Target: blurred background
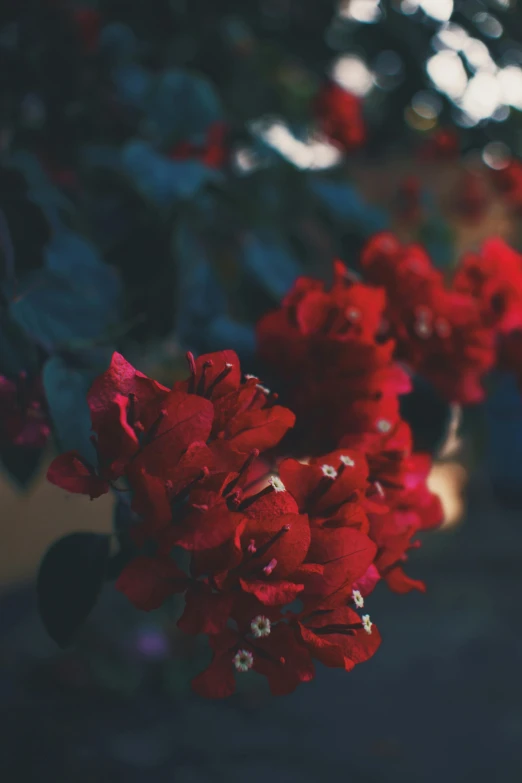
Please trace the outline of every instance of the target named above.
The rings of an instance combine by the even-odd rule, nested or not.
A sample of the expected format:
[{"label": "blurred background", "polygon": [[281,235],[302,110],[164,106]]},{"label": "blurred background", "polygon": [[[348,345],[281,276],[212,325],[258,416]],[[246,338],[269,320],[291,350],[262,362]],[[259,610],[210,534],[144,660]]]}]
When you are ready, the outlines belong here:
[{"label": "blurred background", "polygon": [[[142,370],[167,383],[184,374],[183,352],[235,347],[245,367],[256,368],[254,325],[259,316],[275,306],[300,273],[328,278],[332,258],[339,257],[356,270],[360,247],[373,232],[390,227],[405,241],[423,241],[438,266],[449,274],[461,254],[497,234],[521,251],[522,153],[522,8],[516,0],[143,0],[4,0],[0,5],[0,373],[41,373],[58,444],[74,449],[87,386],[115,347]],[[59,653],[37,618],[34,580],[40,559],[52,541],[74,530],[111,531],[114,500],[69,496],[44,480],[54,447],[45,435],[24,446],[0,443],[0,771],[6,783],[159,782],[348,780],[352,783],[519,782],[522,777],[522,633],[519,604],[522,587],[522,403],[513,381],[497,376],[485,404],[464,410],[451,408],[422,386],[404,406],[419,443],[436,458],[429,483],[444,501],[445,523],[411,558],[411,574],[427,581],[428,594],[393,595],[381,587],[372,597],[372,610],[385,640],[377,656],[347,677],[326,669],[295,694],[275,701],[253,677],[227,703],[206,703],[190,694],[189,680],[206,662],[204,644],[177,635],[175,609],[142,616],[108,585],[73,650]],[[332,82],[353,98],[342,141],[329,135],[319,95]],[[1,423],[9,413],[2,396]]]}]

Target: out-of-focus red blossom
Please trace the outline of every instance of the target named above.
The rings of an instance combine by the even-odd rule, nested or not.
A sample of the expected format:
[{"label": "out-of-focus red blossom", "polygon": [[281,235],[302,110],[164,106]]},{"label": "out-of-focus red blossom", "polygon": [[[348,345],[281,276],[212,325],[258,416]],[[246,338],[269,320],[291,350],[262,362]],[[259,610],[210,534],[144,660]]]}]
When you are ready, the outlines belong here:
[{"label": "out-of-focus red blossom", "polygon": [[449,162],[453,161],[458,157],[460,150],[460,142],[458,134],[454,129],[448,128],[439,128],[421,146],[418,154],[420,159],[426,162]]},{"label": "out-of-focus red blossom", "polygon": [[231,469],[241,464],[254,447],[265,450],[274,446],[294,423],[295,416],[285,408],[272,404],[273,399],[253,377],[241,382],[238,357],[231,350],[203,356],[196,361],[190,356],[191,376],[188,381],[178,383],[170,390],[134,369],[120,354],[114,353],[109,369],[95,381],[88,394],[97,460],[97,466],[88,464],[78,453],[70,452],[60,456],[50,466],[48,476],[50,481],[72,492],[87,494],[94,498],[108,491],[110,484],[122,476],[131,479],[144,474],[165,482],[172,481],[177,491],[181,490],[173,480],[180,481],[178,463],[183,466],[183,481],[190,482],[203,467],[212,468],[220,460],[222,468]]},{"label": "out-of-focus red blossom", "polygon": [[512,159],[505,167],[498,169],[491,169],[490,173],[491,181],[500,194],[505,198],[509,206],[517,213],[522,211],[522,163],[516,159]]},{"label": "out-of-focus red blossom", "polygon": [[515,251],[500,238],[491,238],[484,243],[479,253],[467,253],[460,262],[454,280],[454,289],[474,297],[480,305],[485,323],[503,334],[522,327],[522,255]]},{"label": "out-of-focus red blossom", "polygon": [[85,7],[78,7],[73,10],[73,18],[78,30],[85,53],[91,53],[97,49],[101,28],[101,17],[98,11],[93,8]]},{"label": "out-of-focus red blossom", "polygon": [[372,237],[363,250],[361,261],[365,276],[372,284],[385,287],[387,294],[386,319],[388,323],[387,333],[397,341],[397,356],[433,384],[447,400],[464,404],[477,402],[483,399],[484,393],[481,383],[483,377],[495,363],[495,345],[493,331],[484,323],[479,303],[471,295],[445,287],[442,275],[434,267],[425,250],[420,245],[404,245],[392,234],[384,232]]},{"label": "out-of-focus red blossom", "polygon": [[329,82],[323,85],[315,99],[314,108],[314,113],[320,129],[329,139],[343,150],[349,152],[361,147],[364,143],[366,138],[366,130],[363,116],[362,103],[361,99],[347,91],[334,82]]},{"label": "out-of-focus red blossom", "polygon": [[398,395],[410,390],[409,376],[393,361],[394,344],[392,340],[382,341],[378,338],[385,306],[385,292],[354,281],[343,264],[337,261],[334,265],[334,281],[330,290],[325,290],[324,283],[310,278],[300,278],[284,300],[280,309],[264,316],[258,324],[257,331],[260,357],[277,373],[284,383],[288,401],[304,429],[308,453],[320,453],[335,447],[343,433],[374,431],[384,422],[393,424],[399,417]]},{"label": "out-of-focus red blossom", "polygon": [[400,185],[397,194],[397,201],[396,210],[397,218],[402,222],[408,225],[416,225],[421,222],[423,218],[422,191],[420,179],[414,176],[408,176]]},{"label": "out-of-focus red blossom", "polygon": [[219,169],[225,165],[227,158],[227,149],[226,145],[227,127],[225,123],[221,122],[215,122],[209,126],[204,143],[198,145],[185,141],[174,145],[168,153],[168,157],[173,160],[181,160],[194,159],[209,167]]},{"label": "out-of-focus red blossom", "polygon": [[16,446],[35,448],[44,448],[50,434],[50,426],[44,407],[44,395],[40,379],[30,380],[25,373],[21,373],[14,381],[0,375],[0,441]]},{"label": "out-of-focus red blossom", "polygon": [[464,221],[471,223],[475,223],[481,220],[487,212],[490,204],[490,196],[484,178],[478,173],[471,171],[465,171],[460,178],[457,187],[453,205],[453,211]]}]

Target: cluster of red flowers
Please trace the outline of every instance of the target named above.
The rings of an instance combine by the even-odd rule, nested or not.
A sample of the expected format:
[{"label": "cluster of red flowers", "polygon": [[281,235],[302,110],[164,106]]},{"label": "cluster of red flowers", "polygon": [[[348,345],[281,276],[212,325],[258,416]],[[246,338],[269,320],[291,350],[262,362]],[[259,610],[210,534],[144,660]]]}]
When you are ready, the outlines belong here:
[{"label": "cluster of red flowers", "polygon": [[478,254],[470,253],[464,256],[454,278],[454,287],[474,299],[480,311],[481,320],[494,336],[497,355],[496,360],[497,366],[515,374],[522,389],[522,255],[516,252],[502,240],[493,238],[486,241]]},{"label": "cluster of red flowers", "polygon": [[297,416],[298,428],[304,430],[305,445],[300,449],[306,453],[320,453],[337,445],[345,433],[386,432],[395,427],[399,418],[398,395],[410,391],[409,375],[394,362],[395,342],[381,339],[380,330],[386,303],[385,292],[357,282],[341,262],[335,262],[333,286],[327,291],[322,281],[301,277],[284,300],[280,309],[264,316],[258,324],[257,332],[260,356],[283,382],[289,403]]},{"label": "cluster of red flowers", "polygon": [[[117,586],[139,609],[156,609],[174,594],[185,594],[185,607],[178,627],[187,634],[208,634],[213,654],[211,665],[192,682],[196,692],[210,698],[226,697],[234,692],[236,674],[252,669],[266,677],[273,694],[286,694],[314,676],[314,661],[348,670],[372,656],[380,644],[380,634],[368,615],[358,612],[381,577],[398,593],[423,586],[407,578],[401,568],[414,533],[439,521],[441,508],[423,484],[429,461],[412,455],[409,431],[395,413],[391,420],[378,419],[375,432],[354,428],[332,452],[300,461],[273,452],[294,421],[294,413],[276,403],[276,396],[262,386],[257,377],[241,376],[238,358],[231,350],[194,358],[189,353],[190,377],[169,389],[135,370],[120,354],[114,354],[110,368],[93,384],[88,397],[98,464],[88,464],[79,453],[70,452],[55,459],[47,473],[50,481],[67,490],[96,497],[113,487],[132,492],[132,507],[140,521],[130,531],[136,552],[119,575]],[[376,323],[357,326],[365,344]],[[362,286],[355,299],[365,307]],[[368,289],[369,302],[380,295]]]},{"label": "cluster of red flowers", "polygon": [[[384,287],[387,295],[384,332],[397,341],[397,357],[430,382],[447,400],[464,404],[475,403],[483,398],[482,379],[493,366],[496,359],[494,331],[484,318],[480,298],[473,296],[463,285],[464,267],[450,287],[446,287],[442,273],[434,267],[426,251],[419,245],[403,245],[393,234],[384,232],[376,235],[368,242],[362,253],[361,264],[365,276],[371,284]],[[484,256],[480,255],[479,265],[483,264]]]},{"label": "cluster of red flowers", "polygon": [[400,416],[399,395],[410,391],[410,377],[397,358],[427,378],[451,401],[474,402],[482,397],[481,377],[496,361],[499,342],[512,360],[522,346],[522,258],[500,240],[487,241],[479,254],[466,255],[449,288],[421,246],[404,246],[391,234],[374,235],[362,253],[362,268],[373,286],[359,282],[340,261],[334,263],[332,287],[310,278],[300,277],[278,310],[263,317],[258,325],[259,354],[277,378],[291,408],[283,407],[257,376],[242,376],[237,355],[231,350],[189,359],[190,376],[169,389],[139,372],[116,353],[108,370],[95,381],[88,395],[97,464],[72,451],[57,457],[49,468],[48,479],[63,488],[95,498],[111,489],[131,493],[134,525],[129,532],[134,549],[116,584],[139,609],[154,610],[175,594],[183,594],[186,605],[178,624],[183,633],[208,635],[213,653],[211,665],[192,682],[197,693],[214,699],[234,693],[236,674],[252,669],[265,676],[274,695],[288,693],[314,676],[314,660],[348,670],[373,655],[381,639],[369,616],[357,613],[380,579],[398,594],[425,587],[402,570],[418,533],[436,527],[443,517],[440,502],[426,487],[431,464],[429,455],[414,453],[410,429]]},{"label": "cluster of red flowers", "polygon": [[461,259],[450,285],[446,285],[443,276],[433,265],[425,250],[420,245],[403,245],[392,233],[381,233],[373,237],[362,252],[361,265],[368,281],[385,289],[387,296],[384,333],[397,341],[397,357],[430,382],[448,401],[466,404],[481,401],[484,396],[483,379],[495,365],[518,374],[522,384],[522,257],[499,238],[488,239],[477,253],[468,253]]}]

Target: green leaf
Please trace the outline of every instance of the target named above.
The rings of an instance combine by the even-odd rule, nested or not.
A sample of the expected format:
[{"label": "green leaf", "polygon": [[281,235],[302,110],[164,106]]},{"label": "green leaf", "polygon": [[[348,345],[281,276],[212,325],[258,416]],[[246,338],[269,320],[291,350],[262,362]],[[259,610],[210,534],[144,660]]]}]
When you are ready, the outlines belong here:
[{"label": "green leaf", "polygon": [[77,632],[95,606],[104,582],[109,558],[110,544],[110,536],[88,532],[77,532],[69,535],[55,542],[46,553],[40,567],[37,583],[38,607],[42,621],[49,635],[60,647],[65,648],[71,644]]}]

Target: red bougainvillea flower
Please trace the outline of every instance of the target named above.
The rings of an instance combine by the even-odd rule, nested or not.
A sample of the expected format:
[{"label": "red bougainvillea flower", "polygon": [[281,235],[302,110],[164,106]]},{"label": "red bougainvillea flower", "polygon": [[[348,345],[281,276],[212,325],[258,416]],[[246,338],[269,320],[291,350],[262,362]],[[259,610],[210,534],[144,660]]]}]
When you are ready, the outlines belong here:
[{"label": "red bougainvillea flower", "polygon": [[187,142],[181,142],[172,147],[168,154],[169,159],[178,160],[195,159],[209,167],[219,169],[225,165],[227,158],[226,138],[227,130],[227,126],[222,122],[215,122],[209,126],[205,141],[200,145]]},{"label": "red bougainvillea flower", "polygon": [[490,172],[491,181],[500,194],[504,197],[508,205],[517,213],[522,210],[522,163],[514,158],[504,167],[500,169],[492,169]]},{"label": "red bougainvillea flower", "polygon": [[247,598],[232,613],[232,620],[236,628],[229,627],[209,637],[214,657],[209,667],[192,682],[194,691],[208,698],[224,698],[234,693],[236,676],[252,670],[266,676],[272,693],[277,696],[291,693],[300,683],[310,681],[314,675],[313,657],[328,666],[343,668],[348,671],[371,657],[380,646],[380,635],[367,614],[361,617],[346,605],[331,609],[327,604],[297,613],[291,612],[282,613],[272,608],[256,604],[254,600]]},{"label": "red bougainvillea flower", "polygon": [[434,132],[430,138],[419,148],[419,158],[426,162],[454,161],[458,156],[460,151],[460,143],[458,134],[454,129],[448,128],[440,128]]},{"label": "red bougainvillea flower", "polygon": [[522,255],[509,247],[500,237],[486,240],[478,254],[469,253],[462,258],[456,273],[453,284],[455,290],[472,296],[479,302],[485,323],[503,334],[522,327]]},{"label": "red bougainvillea flower", "polygon": [[0,441],[11,445],[38,448],[42,448],[46,443],[50,434],[50,427],[44,408],[44,396],[40,380],[30,380],[23,371],[14,381],[0,375]]},{"label": "red bougainvillea flower", "polygon": [[494,332],[483,323],[480,306],[472,296],[445,288],[441,275],[433,266],[427,253],[419,245],[402,245],[394,235],[384,232],[371,237],[363,252],[361,263],[368,280],[374,284],[385,287],[388,295],[386,314],[388,334],[397,341],[397,355],[417,372],[432,383],[445,398],[452,402],[471,403],[480,401],[484,395],[481,380],[495,362]]},{"label": "red bougainvillea flower", "polygon": [[[353,451],[329,454],[326,458],[338,465],[339,474],[334,477],[328,466],[304,465],[288,459],[283,463],[293,491],[289,491],[277,475],[260,481],[256,464],[258,452],[254,449],[238,472],[204,471],[177,496],[170,482],[164,484],[145,478],[145,492],[140,491],[145,530],[142,541],[151,538],[157,542],[156,556],[139,555],[128,563],[116,584],[139,609],[154,609],[175,592],[185,592],[185,608],[178,627],[187,634],[208,633],[214,654],[212,665],[193,682],[196,692],[214,698],[230,695],[235,687],[235,675],[252,669],[266,676],[273,694],[287,693],[313,676],[312,656],[348,670],[371,655],[380,642],[376,631],[371,642],[366,639],[373,625],[346,607],[361,607],[364,602],[357,580],[363,589],[378,549],[364,531],[368,529],[367,515],[357,502],[367,490],[367,467],[363,455]],[[190,575],[184,575],[170,558],[179,547],[191,553]],[[154,526],[144,515],[152,506],[155,521],[168,508],[165,523]],[[303,610],[298,615],[289,610],[296,598],[302,599]],[[301,504],[316,510],[312,525]],[[324,645],[334,646],[336,653],[321,653]],[[299,475],[299,469],[313,473],[309,477]],[[167,502],[157,501],[161,491]],[[322,622],[325,612],[332,622]]]},{"label": "red bougainvillea flower", "polygon": [[[391,589],[401,593],[416,589],[424,590],[424,583],[408,578],[402,569],[407,550],[418,545],[411,540],[421,531],[433,529],[441,524],[443,517],[440,499],[429,490],[426,481],[431,468],[431,458],[426,454],[412,454],[412,435],[408,425],[402,421],[387,433],[345,436],[344,441],[345,448],[357,448],[365,451],[368,462],[369,478],[378,489],[382,502],[380,510],[369,510],[369,535],[378,548],[374,564],[380,576],[385,579]],[[359,588],[365,595],[367,589],[364,578]],[[366,580],[372,581],[376,574],[367,573]]]},{"label": "red bougainvillea flower", "polygon": [[236,675],[245,673],[252,670],[266,676],[273,695],[285,695],[292,692],[300,683],[310,681],[314,675],[314,667],[311,655],[299,637],[297,628],[284,623],[273,627],[267,636],[260,638],[246,636],[229,628],[219,634],[209,637],[213,653],[213,659],[209,667],[192,681],[193,691],[206,698],[224,698],[233,694],[236,686]]},{"label": "red bougainvillea flower", "polygon": [[261,385],[258,378],[248,375],[242,381],[238,356],[232,351],[222,351],[217,353],[202,355],[195,361],[190,353],[188,357],[191,374],[187,381],[175,383],[173,390],[201,397],[211,402],[214,414],[209,443],[212,452],[230,469],[239,469],[254,448],[261,452],[275,447],[295,421],[295,415],[288,409],[276,404],[277,396]]},{"label": "red bougainvillea flower", "polygon": [[366,138],[366,131],[363,116],[361,99],[352,94],[333,82],[328,82],[320,90],[315,100],[314,112],[321,131],[334,143],[345,151],[349,152],[362,146]]},{"label": "red bougainvillea flower", "polygon": [[380,634],[368,615],[360,616],[346,605],[332,609],[326,605],[298,613],[289,612],[282,614],[261,606],[261,614],[254,615],[255,604],[245,603],[232,615],[238,629],[228,628],[210,637],[213,659],[209,667],[192,682],[194,690],[206,698],[224,698],[234,693],[236,676],[252,670],[266,676],[272,693],[277,696],[291,693],[300,683],[310,681],[314,675],[313,658],[328,666],[349,670],[373,656],[380,644]]},{"label": "red bougainvillea flower", "polygon": [[149,611],[159,608],[168,598],[177,593],[182,593],[188,586],[189,580],[184,573],[171,559],[164,557],[155,557],[139,556],[130,561],[123,569],[116,583],[116,588],[127,596],[136,607],[145,611]]},{"label": "red bougainvillea flower", "polygon": [[283,379],[286,398],[297,416],[304,433],[307,453],[321,453],[336,446],[343,433],[353,431],[372,431],[379,427],[382,421],[394,422],[399,417],[397,395],[410,390],[410,382],[406,373],[393,361],[394,343],[378,339],[385,303],[384,292],[353,281],[343,264],[336,262],[334,266],[334,283],[328,292],[320,281],[301,277],[284,300],[280,309],[261,318],[257,331],[260,357]]},{"label": "red bougainvillea flower", "polygon": [[276,445],[296,419],[290,411],[272,403],[275,398],[260,386],[256,379],[241,380],[238,358],[233,352],[221,352],[200,357],[197,362],[189,355],[191,375],[188,381],[178,383],[170,390],[134,369],[120,354],[114,354],[109,368],[94,383],[88,395],[98,465],[88,465],[77,452],[62,455],[51,464],[48,479],[71,492],[87,493],[94,497],[107,491],[110,483],[124,474],[129,480],[144,475],[175,483],[180,481],[179,463],[187,480],[194,479],[194,469],[210,468],[217,459],[226,470],[242,464],[252,449],[266,450]]}]

